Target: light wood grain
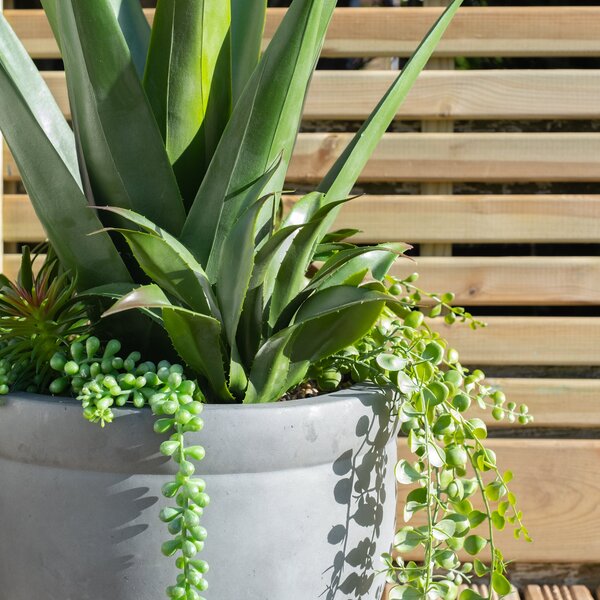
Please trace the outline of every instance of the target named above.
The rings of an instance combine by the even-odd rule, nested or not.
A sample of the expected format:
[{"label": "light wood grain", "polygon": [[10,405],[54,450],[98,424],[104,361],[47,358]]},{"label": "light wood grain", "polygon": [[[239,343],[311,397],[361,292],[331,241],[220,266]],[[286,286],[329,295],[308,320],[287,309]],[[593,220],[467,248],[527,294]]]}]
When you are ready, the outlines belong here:
[{"label": "light wood grain", "polygon": [[[358,243],[390,241],[406,241],[410,243],[437,242],[484,243],[600,243],[600,195],[517,195],[495,196],[491,195],[473,196],[360,196],[344,206],[335,224],[336,228],[351,228],[363,230],[352,239]],[[6,235],[14,241],[42,239],[43,234],[27,195],[6,195],[5,222],[4,228]],[[285,205],[287,210],[295,200],[287,196]]]},{"label": "light wood grain", "polygon": [[438,292],[453,291],[456,295],[456,304],[471,306],[519,306],[598,305],[600,301],[600,257],[536,257],[519,256],[511,257],[418,257],[415,263],[400,259],[392,269],[392,274],[405,278],[415,271],[420,274],[419,285],[427,290]]},{"label": "light wood grain", "polygon": [[457,349],[464,364],[484,366],[489,365],[525,365],[538,366],[549,365],[576,366],[582,365],[593,366],[600,366],[600,318],[589,317],[481,317],[489,326],[474,332],[469,327],[459,324],[451,327],[437,321],[431,325]]},{"label": "light wood grain", "polygon": [[[564,440],[489,439],[486,445],[497,453],[498,461],[502,468],[512,470],[515,476],[509,487],[516,494],[524,514],[524,520],[534,540],[532,544],[514,540],[511,531],[498,532],[496,538],[504,555],[518,562],[568,562],[589,563],[600,562],[600,505],[597,501],[600,490],[598,467],[600,463],[600,440]],[[398,525],[402,523],[403,501],[407,490],[406,486],[399,486]],[[401,438],[399,442],[399,456],[409,458],[410,454],[406,447],[406,440]],[[487,560],[488,556],[484,551],[482,560]],[[409,556],[417,558],[417,554]]]},{"label": "light wood grain", "polygon": [[[459,587],[460,591],[467,589],[471,589],[477,593],[483,598],[487,598],[489,594],[489,588],[486,584],[463,585]],[[514,587],[513,590],[507,595],[502,597],[502,600],[520,600],[519,593]],[[492,592],[492,600],[499,600],[499,596],[496,592]]]},{"label": "light wood grain", "polygon": [[592,595],[588,588],[584,586],[562,586],[554,585],[550,586],[546,585],[528,585],[524,591],[524,596],[525,600],[594,600]]},{"label": "light wood grain", "polygon": [[[530,425],[516,427],[554,428],[600,428],[600,380],[588,379],[549,379],[527,378],[489,378],[486,383],[504,391],[508,400],[520,404],[527,404],[534,419]],[[515,427],[507,421],[497,422],[491,417],[489,409],[484,411],[473,405],[473,413],[495,428]]]},{"label": "light wood grain", "polygon": [[[398,277],[406,276],[416,270],[421,274],[420,284],[426,289],[437,292],[452,291],[457,295],[456,300],[457,304],[479,305],[597,305],[600,298],[600,257],[420,257],[414,262],[399,260],[392,272]],[[7,242],[33,242],[45,239],[45,234],[26,196],[6,195],[4,206],[4,235]],[[412,201],[418,204],[419,198]]]},{"label": "light wood grain", "polygon": [[[398,119],[595,119],[600,118],[600,107],[597,99],[600,94],[600,70],[564,70],[554,70],[426,71],[422,73],[397,114]],[[316,71],[310,87],[303,118],[310,120],[365,119],[397,76],[397,71]],[[43,76],[64,114],[70,116],[64,72],[44,72]]]},{"label": "light wood grain", "polygon": [[[435,134],[391,133],[385,135],[359,178],[361,182],[479,181],[484,182],[591,182],[600,180],[600,133],[487,133]],[[300,133],[288,174],[290,183],[314,183],[321,180],[353,136],[346,133]],[[15,181],[19,179],[18,169],[10,153],[5,149],[4,181]]]},{"label": "light wood grain", "polygon": [[[585,119],[599,118],[600,110],[597,100],[600,90],[600,70],[527,70],[453,71],[431,70],[422,73],[398,113],[398,118],[409,119]],[[382,71],[317,71],[312,82],[305,109],[305,119],[366,119],[398,73]]]},{"label": "light wood grain", "polygon": [[21,195],[5,195],[3,205],[4,240],[8,242],[26,242],[41,241],[45,239],[45,233],[39,221],[27,196]]},{"label": "light wood grain", "polygon": [[[600,179],[600,135],[592,133],[466,133],[462,134],[448,133],[398,133],[385,135],[361,175],[360,181],[367,182],[383,181],[388,182],[408,181],[413,182],[472,181],[493,182],[580,181],[596,181]],[[351,139],[351,134],[316,133],[300,135],[289,170],[290,182],[312,183],[321,179]]]},{"label": "light wood grain", "polygon": [[[355,199],[343,207],[335,226],[362,230],[354,239],[358,242],[405,241],[412,243],[460,242],[467,243],[540,243],[548,242],[561,243],[595,243],[600,241],[600,195],[532,195],[412,196],[370,196],[366,195]],[[288,197],[285,201],[288,208],[296,199]]]},{"label": "light wood grain", "polygon": [[[545,7],[541,12],[537,7],[461,8],[436,51],[437,56],[600,56],[600,10],[596,7],[566,7]],[[418,42],[426,33],[440,13],[440,8],[416,8],[399,10],[391,8],[369,8],[353,9],[345,8],[336,11],[322,53],[327,56],[407,56],[413,52]],[[6,10],[6,16],[32,56],[36,58],[56,58],[60,54],[42,10]],[[267,41],[283,17],[284,9],[269,9],[265,35]],[[149,18],[152,19],[152,11],[147,11]]]}]

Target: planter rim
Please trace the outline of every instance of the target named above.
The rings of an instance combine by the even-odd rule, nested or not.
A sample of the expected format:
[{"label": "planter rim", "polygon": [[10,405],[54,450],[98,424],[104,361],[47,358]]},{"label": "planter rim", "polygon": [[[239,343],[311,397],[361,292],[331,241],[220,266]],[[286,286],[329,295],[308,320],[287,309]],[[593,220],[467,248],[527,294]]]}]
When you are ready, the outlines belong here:
[{"label": "planter rim", "polygon": [[[374,386],[357,386],[333,393],[294,401],[248,405],[231,404],[215,405],[207,404],[202,414],[206,426],[200,432],[187,434],[188,445],[203,445],[206,450],[206,457],[199,467],[199,474],[249,473],[293,469],[298,467],[299,456],[303,455],[304,466],[328,464],[338,459],[345,439],[359,440],[363,434],[356,426],[360,417],[361,429],[374,427],[376,423],[389,422],[392,401],[390,392]],[[168,435],[159,436],[152,430],[156,418],[149,409],[116,408],[114,421],[103,428],[84,420],[80,403],[73,399],[30,394],[8,394],[4,406],[0,405],[0,459],[55,468],[131,474],[175,473],[175,465],[159,453],[159,445]],[[277,448],[277,452],[263,452],[268,447]]]},{"label": "planter rim", "polygon": [[[203,411],[228,410],[241,410],[298,409],[319,406],[325,402],[329,404],[346,402],[357,394],[382,392],[384,389],[374,384],[356,384],[347,388],[320,394],[312,397],[281,401],[258,403],[204,403]],[[81,403],[73,397],[54,396],[47,394],[43,394],[24,392],[12,392],[4,396],[0,396],[0,411],[3,407],[3,398],[13,398],[43,403],[50,405],[67,406],[76,406],[81,407]],[[128,406],[122,407],[112,407],[114,414],[138,413],[151,410],[147,405],[140,409]]]}]

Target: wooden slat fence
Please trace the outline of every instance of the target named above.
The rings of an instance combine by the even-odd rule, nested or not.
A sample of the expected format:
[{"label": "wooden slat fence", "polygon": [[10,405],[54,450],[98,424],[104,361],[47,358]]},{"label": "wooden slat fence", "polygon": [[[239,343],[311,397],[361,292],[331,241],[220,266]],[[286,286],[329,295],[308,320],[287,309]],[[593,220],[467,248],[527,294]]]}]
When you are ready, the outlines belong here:
[{"label": "wooden slat fence", "polygon": [[[426,123],[406,132],[392,131],[385,136],[361,177],[360,186],[368,193],[344,208],[337,225],[360,228],[359,242],[401,240],[420,245],[442,244],[452,252],[453,246],[478,244],[480,256],[430,256],[397,265],[399,275],[420,270],[424,287],[437,291],[455,290],[458,302],[475,307],[478,315],[491,311],[488,328],[473,333],[464,327],[442,328],[465,362],[503,370],[500,378],[492,378],[518,403],[527,401],[537,418],[532,427],[593,431],[600,428],[600,380],[578,378],[576,371],[567,378],[506,376],[507,368],[579,369],[600,366],[600,317],[594,315],[600,299],[600,193],[581,193],[581,185],[600,183],[600,135],[587,122],[600,119],[600,69],[552,69],[430,70],[424,73],[397,116],[397,121]],[[502,463],[516,472],[515,486],[536,543],[530,546],[505,537],[506,555],[520,562],[600,562],[600,440],[591,439],[518,438],[492,441]],[[435,56],[439,57],[600,57],[600,7],[557,7],[462,8]],[[440,7],[338,9],[322,54],[329,57],[407,57],[441,11]],[[393,71],[317,71],[304,112],[307,121],[353,121],[365,118],[394,77]],[[10,153],[4,148],[2,173],[6,191],[2,209],[6,272],[13,274],[17,267],[16,244],[44,239]],[[290,183],[308,187],[318,181],[349,141],[349,132],[301,133],[290,171]],[[59,54],[44,15],[40,10],[5,10],[5,14],[34,58],[57,58]],[[427,123],[440,121],[509,122],[510,127],[487,127],[475,132],[432,132]],[[488,184],[482,192],[409,194],[412,184]],[[64,72],[44,72],[44,76],[67,117],[68,109]],[[583,591],[528,588],[521,598],[586,598]],[[564,245],[566,255],[523,256],[522,247],[532,244]],[[283,15],[283,9],[269,10],[266,42]],[[533,316],[526,307],[553,307],[567,312]],[[560,119],[572,124],[560,131],[546,131],[544,123]],[[517,316],[494,316],[493,307],[515,307]],[[539,121],[540,125],[521,132],[514,121]],[[502,254],[492,257],[486,248],[492,244],[504,244]],[[534,184],[557,185],[562,188],[541,194]],[[518,182],[526,192],[509,192]],[[589,316],[572,316],[577,306]],[[572,245],[587,244],[577,255]]]}]

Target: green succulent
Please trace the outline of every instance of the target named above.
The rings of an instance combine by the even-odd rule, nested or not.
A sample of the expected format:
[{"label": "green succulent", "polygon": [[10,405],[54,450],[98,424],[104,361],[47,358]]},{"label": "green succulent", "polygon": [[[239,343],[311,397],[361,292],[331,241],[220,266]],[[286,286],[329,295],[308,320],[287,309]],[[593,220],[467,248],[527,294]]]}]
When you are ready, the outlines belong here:
[{"label": "green succulent", "polygon": [[[317,188],[297,202],[282,222],[278,220],[281,193],[301,119],[306,92],[337,0],[294,0],[264,53],[260,55],[266,0],[205,1],[201,0],[159,0],[151,30],[137,0],[43,0],[43,4],[62,53],[74,126],[72,132],[34,65],[4,18],[0,16],[0,99],[9,110],[0,110],[0,126],[15,158],[34,207],[63,266],[77,275],[78,290],[122,299],[108,314],[129,308],[143,309],[127,317],[130,329],[149,317],[163,325],[179,355],[199,378],[208,397],[214,401],[272,402],[304,378],[309,365],[357,341],[371,329],[386,304],[397,302],[379,283],[365,283],[365,278],[381,279],[405,246],[392,244],[362,248],[325,237],[366,163],[462,2],[453,0],[383,98]],[[305,275],[316,254],[327,260],[310,280]],[[148,356],[147,348],[137,339],[132,342]]]},{"label": "green succulent", "polygon": [[5,275],[0,275],[0,358],[3,372],[0,378],[0,394],[10,390],[47,391],[53,376],[50,360],[55,353],[68,346],[73,340],[85,335],[90,327],[85,307],[75,296],[75,280],[62,270],[55,256],[50,250],[36,275],[33,270],[37,256],[32,256],[29,248],[25,247],[22,254],[20,270],[16,281],[10,281]]}]

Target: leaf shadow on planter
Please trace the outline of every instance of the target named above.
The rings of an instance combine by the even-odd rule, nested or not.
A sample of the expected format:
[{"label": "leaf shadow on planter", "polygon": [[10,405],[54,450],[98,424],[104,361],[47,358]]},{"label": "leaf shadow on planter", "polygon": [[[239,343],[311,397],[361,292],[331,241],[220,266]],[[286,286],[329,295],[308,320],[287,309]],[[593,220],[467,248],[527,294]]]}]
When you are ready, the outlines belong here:
[{"label": "leaf shadow on planter", "polygon": [[393,490],[386,491],[386,479],[389,469],[393,469],[386,448],[391,438],[396,436],[398,430],[397,419],[394,413],[395,402],[389,393],[382,393],[361,401],[366,405],[370,404],[373,408],[372,418],[364,415],[356,423],[356,435],[360,441],[356,448],[344,451],[333,464],[333,472],[341,477],[334,489],[334,496],[337,503],[346,507],[345,522],[332,526],[328,535],[328,543],[338,548],[331,567],[331,581],[321,596],[327,600],[353,598],[358,600],[381,596],[385,582],[383,576],[377,576],[379,558],[376,543],[382,534],[384,523],[384,504],[388,493],[395,495]]}]

